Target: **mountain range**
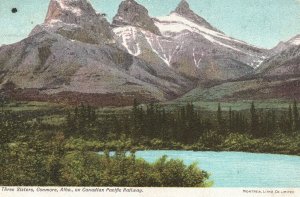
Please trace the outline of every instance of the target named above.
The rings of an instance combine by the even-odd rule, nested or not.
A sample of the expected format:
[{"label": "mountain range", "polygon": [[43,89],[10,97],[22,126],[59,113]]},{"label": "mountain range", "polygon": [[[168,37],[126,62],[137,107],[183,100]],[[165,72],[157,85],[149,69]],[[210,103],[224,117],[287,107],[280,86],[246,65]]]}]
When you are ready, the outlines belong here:
[{"label": "mountain range", "polygon": [[[291,81],[291,85],[283,86],[300,92],[298,86],[294,84],[300,74],[300,34],[286,42],[281,42],[274,48],[269,50],[256,47],[237,39],[228,36],[191,10],[187,0],[182,0],[176,8],[168,16],[153,18],[148,14],[148,10],[134,0],[125,0],[121,2],[117,13],[110,24],[107,20],[104,13],[97,13],[88,0],[51,0],[44,23],[36,26],[27,38],[17,43],[0,47],[0,76],[1,92],[6,96],[21,100],[36,100],[75,103],[86,102],[96,105],[129,105],[136,98],[142,101],[166,101],[174,99],[193,101],[199,99],[217,100],[221,99],[236,98],[265,98],[254,91],[263,87],[258,81],[262,80],[272,84],[276,82],[276,87]],[[223,96],[207,96],[213,94],[222,95],[211,90],[214,88],[219,91],[228,92]],[[283,98],[299,97],[290,90]],[[280,94],[268,94],[273,98],[282,98]],[[276,91],[269,85],[269,90],[264,92]],[[232,83],[237,84],[240,88],[235,87]],[[229,92],[233,93],[228,97]],[[253,91],[248,91],[247,87]]]}]

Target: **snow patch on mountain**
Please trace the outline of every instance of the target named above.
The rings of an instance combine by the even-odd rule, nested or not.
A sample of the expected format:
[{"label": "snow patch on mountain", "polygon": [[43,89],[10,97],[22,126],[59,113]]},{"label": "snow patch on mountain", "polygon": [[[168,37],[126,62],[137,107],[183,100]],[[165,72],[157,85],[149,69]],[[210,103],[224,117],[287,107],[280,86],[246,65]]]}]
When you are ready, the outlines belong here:
[{"label": "snow patch on mountain", "polygon": [[262,56],[258,59],[253,61],[250,65],[251,66],[256,69],[260,67],[267,58],[266,56]]},{"label": "snow patch on mountain", "polygon": [[[149,35],[151,36],[146,36],[146,39],[152,50],[154,52],[158,55],[158,57],[162,59],[169,67],[171,66],[171,62],[172,56],[170,56],[165,53],[163,48],[157,36],[153,35]],[[155,44],[155,42],[158,47],[158,49],[155,45],[154,47]]]},{"label": "snow patch on mountain", "polygon": [[295,45],[300,45],[300,35],[289,42],[292,44]]},{"label": "snow patch on mountain", "polygon": [[176,10],[167,16],[152,18],[148,15],[147,9],[133,0],[126,0],[121,3],[117,14],[113,19],[112,25],[114,36],[117,42],[118,46],[132,55],[141,58],[158,65],[165,65],[180,72],[197,77],[200,73],[200,71],[211,65],[217,65],[221,67],[230,66],[234,61],[241,62],[241,64],[250,65],[254,68],[261,64],[263,52],[263,50],[239,40],[226,35],[222,32],[212,26],[203,18],[193,12],[186,1],[181,1]]},{"label": "snow patch on mountain", "polygon": [[202,64],[200,64],[202,60],[203,55],[204,57],[203,51],[200,58],[198,57],[197,59],[197,56],[195,54],[196,49],[194,47],[193,49],[193,59],[196,67],[199,68],[200,68],[200,65]]},{"label": "snow patch on mountain", "polygon": [[175,32],[181,32],[185,30],[191,31],[192,32],[204,34],[211,35],[211,36],[236,42],[242,44],[247,44],[245,42],[231,38],[221,33],[207,28],[199,25],[187,19],[176,13],[173,13],[168,16],[158,17],[156,18],[157,20],[155,24],[159,27],[162,32],[166,32],[170,31]]},{"label": "snow patch on mountain", "polygon": [[[124,26],[122,27],[117,27],[113,29],[114,35],[115,33],[116,38],[119,42],[126,50],[130,54],[134,56],[139,56],[145,51],[150,51],[154,52],[168,67],[171,67],[172,60],[178,52],[182,50],[184,42],[178,43],[171,39],[160,36],[149,31],[138,27],[130,26]],[[171,47],[165,47],[169,45]]]},{"label": "snow patch on mountain", "polygon": [[[59,5],[62,10],[70,11],[71,12],[77,16],[81,16],[82,15],[82,11],[81,9],[77,7],[73,7],[66,5],[65,0],[55,0]],[[78,1],[76,0],[67,0],[70,2],[68,3],[74,3]]]},{"label": "snow patch on mountain", "polygon": [[113,31],[117,36],[122,38],[122,42],[121,44],[126,48],[127,52],[134,56],[138,56],[141,54],[141,50],[139,42],[137,40],[137,33],[138,35],[137,28],[135,27],[130,26],[126,26],[124,27],[120,27],[113,29]]}]

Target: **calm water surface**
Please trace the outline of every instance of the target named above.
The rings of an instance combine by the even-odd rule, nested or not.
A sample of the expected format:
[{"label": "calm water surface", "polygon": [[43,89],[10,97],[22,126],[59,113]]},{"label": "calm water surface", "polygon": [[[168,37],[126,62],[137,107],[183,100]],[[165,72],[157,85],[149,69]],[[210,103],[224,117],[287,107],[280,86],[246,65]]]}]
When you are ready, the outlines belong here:
[{"label": "calm water surface", "polygon": [[259,154],[235,152],[204,152],[182,151],[137,151],[136,156],[144,159],[149,162],[153,162],[165,155],[173,159],[179,159],[183,160],[185,164],[190,164],[194,162],[197,162],[200,168],[207,171],[211,174],[210,178],[214,181],[214,187],[264,187],[295,188],[300,188],[300,156],[294,156],[270,154]]}]

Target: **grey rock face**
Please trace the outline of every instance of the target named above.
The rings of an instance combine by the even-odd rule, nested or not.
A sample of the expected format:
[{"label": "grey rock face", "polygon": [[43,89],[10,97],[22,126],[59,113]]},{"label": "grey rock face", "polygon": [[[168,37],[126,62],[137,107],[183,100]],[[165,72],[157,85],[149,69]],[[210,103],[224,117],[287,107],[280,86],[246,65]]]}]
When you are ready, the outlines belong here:
[{"label": "grey rock face", "polygon": [[271,53],[273,54],[277,54],[285,50],[286,50],[291,47],[298,45],[300,45],[300,34],[298,35],[297,35],[289,40],[285,42],[281,41],[277,46],[270,50]]},{"label": "grey rock face", "polygon": [[63,92],[87,93],[92,94],[96,93],[105,94],[116,93],[120,94],[135,93],[135,95],[142,95],[162,101],[179,96],[194,88],[199,81],[232,79],[240,77],[254,72],[254,68],[262,62],[266,51],[230,37],[213,27],[206,21],[192,11],[186,1],[182,1],[174,12],[168,16],[152,19],[148,14],[147,9],[132,0],[126,0],[121,3],[118,14],[114,18],[112,27],[107,21],[104,16],[95,12],[88,0],[51,0],[45,22],[33,29],[29,37],[15,44],[0,47],[0,80],[2,85],[10,81],[20,88],[33,88],[50,95]]},{"label": "grey rock face", "polygon": [[257,73],[261,73],[268,76],[271,75],[271,76],[278,75],[299,75],[300,73],[300,45],[291,45],[291,46],[275,55],[264,61],[260,68],[257,71]]},{"label": "grey rock face", "polygon": [[85,0],[51,0],[49,6],[47,15],[45,21],[45,23],[34,28],[30,35],[32,35],[42,31],[47,31],[57,33],[61,35],[70,39],[88,43],[95,44],[107,43],[112,42],[113,38],[111,32],[110,25],[104,17],[100,14],[95,11],[89,1]]},{"label": "grey rock face", "polygon": [[115,26],[119,26],[130,25],[142,28],[151,32],[155,34],[160,35],[160,33],[159,29],[155,26],[153,21],[148,14],[148,10],[146,8],[139,4],[134,0],[126,0],[122,2],[121,1],[117,15],[113,18],[113,22],[111,23]]},{"label": "grey rock face", "polygon": [[187,1],[185,0],[181,0],[181,1],[178,5],[174,12],[192,21],[197,24],[212,30],[220,32],[222,32],[215,28],[210,24],[203,18],[193,12],[193,10],[191,10],[189,5]]},{"label": "grey rock face", "polygon": [[54,20],[60,20],[61,22],[73,24],[81,24],[85,23],[89,21],[89,19],[95,18],[99,17],[91,5],[87,0],[51,0],[49,6],[47,15],[45,19],[45,23],[50,23]]},{"label": "grey rock face", "polygon": [[[185,89],[190,87],[191,83],[183,77],[172,80],[165,78],[150,65],[144,61],[136,58],[127,53],[112,46],[106,45],[103,46],[73,41],[60,35],[47,32],[40,32],[16,44],[5,46],[0,49],[0,60],[1,80],[3,84],[7,81],[13,82],[18,88],[33,88],[42,90],[43,93],[50,94],[55,94],[61,92],[96,93],[106,94],[111,93],[124,93],[133,92],[147,95],[158,100],[163,100],[183,93]],[[171,76],[176,74],[170,70],[165,72]]]},{"label": "grey rock face", "polygon": [[186,1],[182,1],[174,12],[168,16],[164,17],[155,18],[155,23],[162,35],[155,34],[135,25],[127,24],[114,28],[113,31],[119,47],[131,54],[140,58],[148,62],[153,65],[158,64],[162,67],[170,68],[184,75],[201,80],[217,80],[221,79],[237,78],[251,73],[255,70],[252,68],[258,66],[264,59],[265,50],[260,49],[238,40],[229,37],[217,30],[216,30],[203,19],[192,11]]},{"label": "grey rock face", "polygon": [[275,47],[268,52],[272,54],[269,58],[265,60],[259,68],[258,68],[256,72],[265,75],[269,76],[288,75],[295,75],[300,74],[300,35],[296,35],[296,36],[285,42],[281,42]]},{"label": "grey rock face", "polygon": [[116,93],[121,94],[133,93],[136,95],[140,95],[162,101],[182,94],[191,88],[192,84],[191,80],[175,72],[174,70],[166,68],[161,68],[157,65],[151,65],[144,60],[133,56],[126,52],[117,48],[109,24],[101,14],[97,14],[88,1],[84,0],[51,0],[45,23],[37,26],[31,33],[29,37],[15,44],[0,47],[0,77],[2,85],[9,81],[14,84],[19,88],[31,88],[40,90],[43,93],[51,95],[63,92],[69,92],[93,94],[95,93],[106,94]]}]

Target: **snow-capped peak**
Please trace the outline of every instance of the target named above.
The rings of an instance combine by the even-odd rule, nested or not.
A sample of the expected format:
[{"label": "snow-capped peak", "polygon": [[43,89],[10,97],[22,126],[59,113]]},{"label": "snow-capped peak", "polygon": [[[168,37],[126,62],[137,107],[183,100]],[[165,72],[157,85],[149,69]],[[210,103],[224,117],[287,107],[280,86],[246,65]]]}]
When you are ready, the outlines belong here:
[{"label": "snow-capped peak", "polygon": [[182,0],[178,5],[175,11],[182,12],[186,11],[190,11],[190,7],[187,1],[186,0]]},{"label": "snow-capped peak", "polygon": [[[61,8],[61,9],[69,11],[73,13],[78,16],[80,16],[82,14],[82,10],[78,7],[75,7],[67,5],[65,1],[60,0],[56,0],[59,4]],[[71,0],[69,1],[74,3],[77,1],[75,0]]]},{"label": "snow-capped peak", "polygon": [[178,5],[174,12],[171,13],[177,13],[177,14],[182,16],[199,25],[215,31],[220,31],[215,28],[208,22],[206,20],[195,13],[194,12],[190,7],[187,1],[186,0],[182,0]]},{"label": "snow-capped peak", "polygon": [[113,42],[113,38],[109,23],[103,16],[95,11],[91,4],[89,0],[51,0],[49,6],[47,13],[44,24],[38,25],[31,31],[30,36],[31,36],[43,31],[60,34],[60,35],[69,39],[92,44],[109,43]]},{"label": "snow-capped peak", "polygon": [[52,23],[53,20],[58,20],[63,22],[72,23],[76,23],[78,22],[80,17],[89,16],[96,16],[97,14],[93,7],[92,6],[89,0],[51,0],[49,6],[47,15],[45,21],[47,23]]},{"label": "snow-capped peak", "polygon": [[289,44],[294,45],[300,45],[300,34],[294,37],[290,40],[288,42]]},{"label": "snow-capped peak", "polygon": [[113,23],[112,21],[113,26],[117,26],[118,27],[128,25],[142,28],[152,32],[158,35],[160,35],[160,33],[158,29],[154,24],[152,18],[148,15],[148,11],[145,7],[140,4],[139,4],[134,0],[124,0],[126,1],[122,1],[119,7],[117,14],[113,19]]},{"label": "snow-capped peak", "polygon": [[234,47],[221,42],[217,39],[224,39],[222,40],[232,41],[236,43],[242,44],[246,44],[246,43],[229,37],[217,31],[212,30],[204,26],[201,26],[186,18],[176,13],[173,13],[168,16],[160,17],[157,18],[156,25],[165,36],[171,35],[169,34],[172,33],[179,33],[184,31],[188,31],[202,35],[205,38],[211,42],[221,45],[225,47],[230,48],[237,51],[241,51],[240,50]]}]

